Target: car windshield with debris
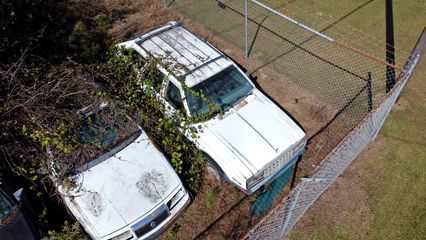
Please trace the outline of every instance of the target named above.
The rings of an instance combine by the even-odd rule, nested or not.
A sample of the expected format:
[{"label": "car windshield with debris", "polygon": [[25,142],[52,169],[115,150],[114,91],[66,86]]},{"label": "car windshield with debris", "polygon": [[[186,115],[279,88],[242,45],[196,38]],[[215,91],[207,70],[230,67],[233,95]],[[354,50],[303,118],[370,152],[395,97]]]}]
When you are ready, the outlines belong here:
[{"label": "car windshield with debris", "polygon": [[195,117],[209,112],[212,103],[219,105],[222,110],[225,111],[241,100],[251,92],[253,88],[243,75],[232,65],[223,71],[204,81],[190,88],[190,92],[201,93],[209,101],[203,101],[200,97],[190,93],[187,94],[187,102],[192,116]]},{"label": "car windshield with debris", "polygon": [[141,131],[136,122],[129,117],[120,109],[104,105],[99,106],[101,107],[95,108],[91,106],[85,108],[80,111],[80,114],[82,114],[83,118],[80,124],[80,128],[76,135],[78,141],[83,145],[81,149],[81,156],[83,160],[77,167],[79,167],[91,161],[112,150],[119,151],[139,135]]}]

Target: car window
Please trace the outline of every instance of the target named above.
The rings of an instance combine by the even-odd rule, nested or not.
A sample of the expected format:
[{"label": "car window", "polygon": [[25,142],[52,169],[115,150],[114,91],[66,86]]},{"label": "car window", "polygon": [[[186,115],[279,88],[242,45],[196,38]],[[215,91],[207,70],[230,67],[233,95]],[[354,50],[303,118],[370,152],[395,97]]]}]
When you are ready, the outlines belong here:
[{"label": "car window", "polygon": [[169,82],[169,83],[166,90],[165,97],[166,99],[172,106],[174,108],[177,110],[183,109],[183,103],[181,95],[179,89],[171,82]]},{"label": "car window", "polygon": [[155,91],[159,92],[161,89],[162,84],[166,77],[160,70],[156,69],[155,70],[155,76],[153,84],[153,86],[155,90]]},{"label": "car window", "polygon": [[0,191],[0,221],[4,219],[9,216],[13,209],[13,205],[12,202],[10,202],[4,194]]}]

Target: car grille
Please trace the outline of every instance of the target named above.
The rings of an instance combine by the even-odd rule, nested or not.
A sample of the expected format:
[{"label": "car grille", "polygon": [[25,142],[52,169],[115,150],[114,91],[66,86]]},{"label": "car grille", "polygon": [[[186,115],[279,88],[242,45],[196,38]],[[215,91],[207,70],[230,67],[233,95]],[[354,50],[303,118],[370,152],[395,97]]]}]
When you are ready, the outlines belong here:
[{"label": "car grille", "polygon": [[292,155],[292,151],[290,150],[283,152],[274,162],[267,166],[264,170],[264,178],[265,178],[273,174],[282,168],[290,159]]},{"label": "car grille", "polygon": [[143,219],[131,227],[133,231],[136,235],[138,237],[140,237],[154,229],[170,216],[170,213],[167,207],[163,204],[147,217]]}]

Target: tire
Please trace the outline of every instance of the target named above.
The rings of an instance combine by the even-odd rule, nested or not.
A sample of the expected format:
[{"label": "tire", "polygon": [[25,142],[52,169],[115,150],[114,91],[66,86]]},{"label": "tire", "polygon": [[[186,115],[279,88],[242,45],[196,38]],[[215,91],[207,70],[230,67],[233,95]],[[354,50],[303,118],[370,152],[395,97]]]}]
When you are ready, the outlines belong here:
[{"label": "tire", "polygon": [[207,171],[214,176],[217,180],[221,180],[224,175],[223,171],[222,170],[217,164],[209,155],[204,152],[202,152],[202,154],[207,163]]}]

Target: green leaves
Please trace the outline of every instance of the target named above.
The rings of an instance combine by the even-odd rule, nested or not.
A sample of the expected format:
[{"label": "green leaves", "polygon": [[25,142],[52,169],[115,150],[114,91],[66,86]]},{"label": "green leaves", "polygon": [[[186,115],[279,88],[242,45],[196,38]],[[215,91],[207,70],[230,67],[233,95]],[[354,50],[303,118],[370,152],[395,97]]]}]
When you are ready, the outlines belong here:
[{"label": "green leaves", "polygon": [[84,232],[80,225],[77,221],[72,224],[72,225],[67,221],[65,221],[62,227],[59,231],[49,231],[48,233],[48,237],[43,238],[43,240],[73,240],[77,239],[84,240],[89,240],[89,238]]},{"label": "green leaves", "polygon": [[[166,155],[177,173],[181,176],[182,181],[194,191],[199,187],[202,181],[205,167],[206,165],[204,159],[195,145],[188,141],[182,132],[189,133],[193,139],[197,138],[198,129],[192,126],[193,120],[187,116],[185,112],[181,111],[177,111],[171,117],[165,114],[166,110],[162,102],[156,97],[155,93],[159,92],[167,76],[163,74],[157,69],[158,59],[143,59],[136,53],[132,50],[114,47],[109,51],[109,58],[106,64],[100,67],[108,73],[111,90],[110,97],[117,99],[124,104],[126,108],[136,116],[146,132]],[[171,67],[171,65],[162,67]]]},{"label": "green leaves", "polygon": [[180,174],[182,173],[182,169],[183,161],[181,157],[182,157],[182,154],[177,152],[173,152],[172,155],[172,164],[175,170],[178,174]]},{"label": "green leaves", "polygon": [[22,128],[22,134],[26,135],[27,130],[25,125],[23,125]]}]

